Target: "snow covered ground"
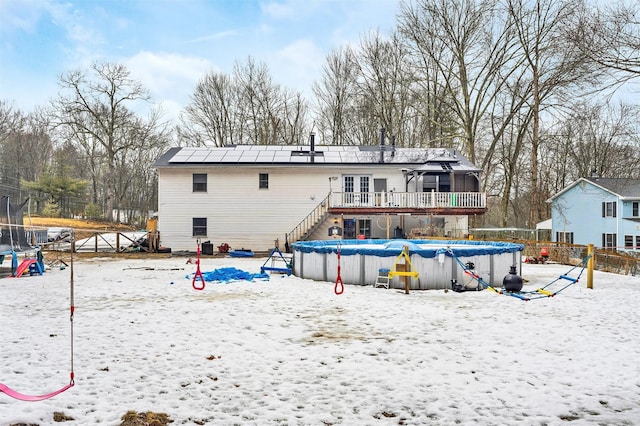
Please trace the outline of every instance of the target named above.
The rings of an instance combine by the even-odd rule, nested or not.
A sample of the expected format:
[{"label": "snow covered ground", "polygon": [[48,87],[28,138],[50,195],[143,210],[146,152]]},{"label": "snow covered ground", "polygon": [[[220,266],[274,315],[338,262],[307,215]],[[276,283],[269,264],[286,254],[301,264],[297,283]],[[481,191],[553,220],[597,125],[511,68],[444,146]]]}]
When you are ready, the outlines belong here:
[{"label": "snow covered ground", "polygon": [[[342,296],[334,293],[334,284],[276,275],[268,281],[208,283],[203,291],[195,291],[186,275],[196,271],[183,257],[164,259],[115,260],[100,258],[75,262],[74,370],[77,384],[66,392],[42,402],[20,402],[0,393],[0,424],[118,425],[127,410],[166,412],[176,425],[399,425],[567,425],[640,425],[640,278],[596,272],[592,291],[582,281],[555,297],[526,302],[487,291],[460,293],[432,290],[405,294],[401,291],[347,285]],[[23,393],[44,394],[68,384],[70,366],[69,301],[70,269],[51,268],[42,276],[0,279],[0,382]],[[543,286],[571,268],[564,265],[524,265],[525,289]],[[257,274],[265,259],[203,258],[203,272],[230,266]],[[59,412],[75,420],[55,424],[53,412]]]}]

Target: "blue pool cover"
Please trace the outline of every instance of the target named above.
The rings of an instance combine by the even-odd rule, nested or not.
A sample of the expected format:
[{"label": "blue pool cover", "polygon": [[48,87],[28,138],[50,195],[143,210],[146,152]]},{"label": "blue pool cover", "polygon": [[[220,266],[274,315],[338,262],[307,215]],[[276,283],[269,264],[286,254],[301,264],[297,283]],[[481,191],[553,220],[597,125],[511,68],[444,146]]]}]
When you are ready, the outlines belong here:
[{"label": "blue pool cover", "polygon": [[416,254],[425,258],[433,258],[442,252],[450,256],[449,249],[456,257],[462,257],[519,252],[524,250],[524,245],[510,242],[495,242],[464,240],[403,240],[399,239],[387,240],[373,240],[322,240],[297,242],[292,244],[292,250],[304,253],[337,253],[339,243],[341,256],[360,254],[384,257],[398,256],[407,245],[410,255]]}]

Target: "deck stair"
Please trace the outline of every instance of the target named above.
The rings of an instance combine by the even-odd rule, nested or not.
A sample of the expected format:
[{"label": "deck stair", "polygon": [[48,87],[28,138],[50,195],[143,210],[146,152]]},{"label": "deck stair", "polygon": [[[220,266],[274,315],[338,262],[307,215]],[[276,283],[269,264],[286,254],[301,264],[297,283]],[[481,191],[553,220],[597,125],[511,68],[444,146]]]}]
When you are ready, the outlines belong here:
[{"label": "deck stair", "polygon": [[287,235],[286,242],[291,243],[298,241],[305,241],[322,225],[329,216],[329,195],[323,200],[290,232]]}]

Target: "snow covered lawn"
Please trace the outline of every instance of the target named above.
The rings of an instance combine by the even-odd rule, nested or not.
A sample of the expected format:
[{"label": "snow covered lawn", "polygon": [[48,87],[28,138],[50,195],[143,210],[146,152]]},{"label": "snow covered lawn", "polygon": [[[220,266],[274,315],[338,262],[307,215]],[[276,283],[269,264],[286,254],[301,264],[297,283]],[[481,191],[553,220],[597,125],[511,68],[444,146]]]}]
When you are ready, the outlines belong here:
[{"label": "snow covered lawn", "polygon": [[[74,369],[77,383],[68,391],[42,402],[21,402],[0,393],[0,426],[16,424],[118,425],[127,410],[165,412],[176,424],[245,425],[441,425],[464,424],[497,425],[640,425],[640,278],[595,272],[594,290],[586,289],[586,278],[555,297],[525,302],[486,291],[458,293],[435,290],[405,294],[401,291],[347,285],[343,295],[334,295],[334,284],[276,275],[268,281],[208,283],[203,291],[195,291],[186,275],[196,271],[184,258],[115,260],[100,258],[75,262]],[[24,393],[43,395],[68,383],[70,366],[69,310],[69,269],[50,269],[42,276],[0,279],[0,382]],[[543,286],[571,268],[564,265],[524,265],[525,290]],[[265,259],[203,258],[203,272],[229,266],[257,274]],[[55,424],[54,411],[75,419]]]}]

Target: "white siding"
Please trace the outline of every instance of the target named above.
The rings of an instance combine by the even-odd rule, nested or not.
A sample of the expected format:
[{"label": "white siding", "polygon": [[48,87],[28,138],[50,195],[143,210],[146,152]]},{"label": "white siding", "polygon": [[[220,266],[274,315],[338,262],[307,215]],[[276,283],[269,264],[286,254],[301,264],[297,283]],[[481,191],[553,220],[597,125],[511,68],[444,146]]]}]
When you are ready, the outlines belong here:
[{"label": "white siding", "polygon": [[[341,191],[343,171],[352,174],[368,174],[376,178],[388,178],[387,188],[402,188],[403,176],[396,166],[376,165],[375,170],[370,167],[350,167],[348,171],[335,168],[308,166],[304,167],[276,166],[217,165],[212,167],[159,168],[158,226],[162,245],[169,247],[174,251],[196,251],[196,237],[192,237],[192,217],[207,217],[208,233],[207,237],[200,237],[202,241],[211,241],[215,246],[226,242],[234,249],[244,248],[259,251],[267,251],[274,247],[275,240],[279,239],[280,247],[284,246],[285,234],[289,232],[303,219],[328,195],[330,186],[329,177],[337,175],[338,180],[330,182],[334,191]],[[192,193],[192,173],[207,173],[207,193]],[[259,173],[267,173],[269,177],[269,189],[258,189]]]}]

